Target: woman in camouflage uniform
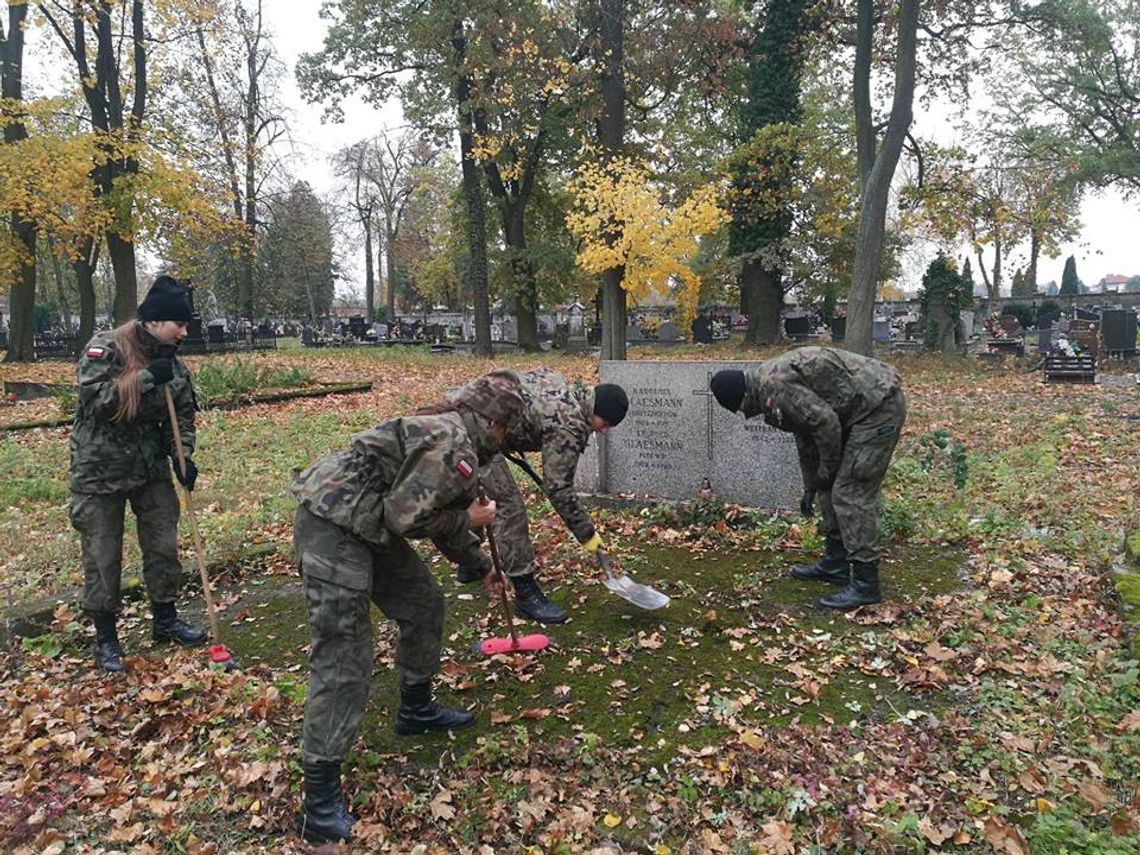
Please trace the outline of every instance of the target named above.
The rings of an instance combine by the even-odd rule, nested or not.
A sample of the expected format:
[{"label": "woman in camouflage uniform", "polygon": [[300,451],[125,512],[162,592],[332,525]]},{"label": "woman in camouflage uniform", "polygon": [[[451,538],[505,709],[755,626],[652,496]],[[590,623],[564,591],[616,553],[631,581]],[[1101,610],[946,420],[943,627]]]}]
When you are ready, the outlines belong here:
[{"label": "woman in camouflage uniform", "polygon": [[127,502],[137,517],[137,535],[142,554],[143,576],[153,613],[152,637],[193,647],[206,643],[206,633],[179,619],[174,606],[182,580],[177,541],[179,504],[170,476],[172,432],[163,390],[167,385],[174,397],[187,468],[185,478],[175,465],[175,474],[187,489],[193,489],[198,470],[193,462],[195,402],[189,370],[174,352],[185,337],[191,309],[185,288],[170,276],[158,277],[138,310],[137,319],[94,337],[85,349],[77,367],[78,390],[76,415],[70,438],[70,522],[80,532],[84,575],[83,605],[96,627],[95,661],[101,670],[123,672],[123,652],[117,635],[116,618],[120,605],[123,529]]},{"label": "woman in camouflage uniform", "polygon": [[[516,379],[492,376],[470,386],[466,394],[428,414],[395,419],[353,436],[349,447],[312,463],[295,481],[294,492],[299,501],[295,524],[295,541],[308,609],[311,642],[309,685],[304,717],[302,759],[304,790],[298,830],[307,841],[320,843],[349,839],[353,822],[341,792],[341,765],[354,740],[367,705],[374,657],[370,608],[373,603],[399,626],[396,654],[401,700],[395,719],[396,733],[404,735],[461,728],[474,722],[471,712],[446,708],[433,701],[431,680],[439,668],[445,610],[442,589],[407,540],[428,537],[487,570],[486,563],[467,554],[478,551],[478,540],[470,537],[471,529],[488,525],[495,514],[495,503],[482,504],[478,495],[477,468],[497,452],[508,428],[519,416],[522,400]],[[492,573],[483,578],[490,595],[500,595],[498,576]]]},{"label": "woman in camouflage uniform", "polygon": [[840,349],[825,347],[802,347],[761,363],[754,371],[723,370],[714,375],[709,385],[719,403],[728,410],[742,412],[746,418],[762,415],[768,425],[795,435],[804,485],[801,512],[811,517],[817,496],[821,512],[820,529],[825,538],[825,553],[815,564],[794,567],[790,575],[803,581],[820,581],[846,586],[837,593],[820,598],[817,605],[841,611],[880,602],[878,516],[881,486],[908,411],[899,373],[883,362]]}]

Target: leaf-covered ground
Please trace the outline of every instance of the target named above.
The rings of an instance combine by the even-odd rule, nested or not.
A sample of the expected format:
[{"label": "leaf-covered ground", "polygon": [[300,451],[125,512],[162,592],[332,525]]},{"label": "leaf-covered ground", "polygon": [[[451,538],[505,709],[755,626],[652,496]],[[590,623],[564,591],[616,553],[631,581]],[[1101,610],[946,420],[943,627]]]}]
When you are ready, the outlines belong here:
[{"label": "leaf-covered ground", "polygon": [[[820,546],[811,526],[791,516],[761,515],[711,502],[599,513],[601,526],[633,573],[675,597],[663,613],[641,613],[607,593],[547,505],[531,493],[533,527],[548,590],[572,615],[543,654],[488,660],[472,653],[475,640],[504,633],[499,617],[476,591],[457,585],[444,562],[435,565],[449,597],[447,656],[439,697],[476,710],[477,727],[446,737],[399,739],[390,732],[395,706],[390,627],[378,619],[376,684],[368,718],[346,773],[362,851],[491,852],[809,853],[868,852],[1134,853],[1140,850],[1140,676],[1111,570],[1138,515],[1140,386],[1122,370],[1098,386],[1043,386],[1038,373],[979,365],[904,360],[911,417],[888,479],[884,508],[886,604],[844,617],[815,610],[812,590],[786,579],[785,567]],[[244,665],[236,674],[211,672],[200,654],[151,646],[145,601],[130,599],[124,621],[131,673],[121,680],[92,673],[90,632],[67,595],[37,630],[33,621],[7,622],[0,709],[0,850],[16,852],[311,852],[292,832],[307,638],[289,544],[291,474],[368,424],[428,401],[493,364],[472,358],[404,353],[295,351],[256,357],[272,365],[302,364],[316,380],[370,380],[372,393],[202,414],[197,502],[228,641]],[[0,582],[11,615],[79,585],[78,548],[66,517],[66,429],[11,434],[0,439]],[[70,365],[0,366],[0,379],[67,382]],[[594,379],[594,362],[548,355],[542,361],[575,378]],[[738,351],[686,348],[643,358],[737,356]],[[184,611],[201,616],[201,595],[188,584]],[[534,366],[535,357],[507,356],[497,363]],[[137,576],[137,551],[130,545],[127,576]]]}]

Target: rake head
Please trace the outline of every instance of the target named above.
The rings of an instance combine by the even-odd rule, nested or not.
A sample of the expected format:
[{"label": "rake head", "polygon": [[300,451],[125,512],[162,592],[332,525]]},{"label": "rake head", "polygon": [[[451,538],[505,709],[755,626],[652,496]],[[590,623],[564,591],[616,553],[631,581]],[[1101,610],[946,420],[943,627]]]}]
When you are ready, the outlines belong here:
[{"label": "rake head", "polygon": [[498,654],[518,652],[536,652],[547,648],[549,644],[549,638],[543,634],[537,633],[524,636],[520,636],[515,639],[509,638],[487,638],[481,642],[479,648],[481,653],[488,656]]}]

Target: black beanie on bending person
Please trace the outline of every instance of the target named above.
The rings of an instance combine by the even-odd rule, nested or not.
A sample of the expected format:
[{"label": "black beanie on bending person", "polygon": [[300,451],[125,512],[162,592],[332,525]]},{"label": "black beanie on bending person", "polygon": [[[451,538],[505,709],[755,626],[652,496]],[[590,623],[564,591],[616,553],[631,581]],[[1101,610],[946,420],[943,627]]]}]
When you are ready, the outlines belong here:
[{"label": "black beanie on bending person", "polygon": [[745,376],[742,370],[726,369],[716,372],[710,382],[710,388],[718,403],[724,408],[732,412],[738,412],[745,396]]},{"label": "black beanie on bending person", "polygon": [[189,322],[193,315],[186,288],[172,277],[164,275],[156,278],[143,301],[138,307],[137,316],[141,321],[166,321]]},{"label": "black beanie on bending person", "polygon": [[594,387],[595,399],[593,413],[606,421],[609,426],[616,427],[625,417],[629,408],[629,402],[625,391],[621,386],[609,383],[603,383]]}]

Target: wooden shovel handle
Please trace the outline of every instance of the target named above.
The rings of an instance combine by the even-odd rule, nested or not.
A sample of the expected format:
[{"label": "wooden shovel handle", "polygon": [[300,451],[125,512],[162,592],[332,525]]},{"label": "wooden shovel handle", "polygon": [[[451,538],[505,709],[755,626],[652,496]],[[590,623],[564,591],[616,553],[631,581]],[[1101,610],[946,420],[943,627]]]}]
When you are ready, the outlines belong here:
[{"label": "wooden shovel handle", "polygon": [[[211,635],[214,644],[221,644],[220,628],[216,613],[204,557],[204,546],[198,525],[191,491],[183,485],[186,507],[195,549],[195,557],[206,605],[207,615]],[[169,384],[162,385],[172,432],[177,464],[184,479],[186,475],[186,461],[181,439],[181,434],[176,410]]]},{"label": "wooden shovel handle", "polygon": [[[491,525],[489,523],[484,529],[491,555],[494,572],[499,576],[500,584],[500,601],[510,636],[515,647],[518,645],[516,632],[513,621],[513,615],[510,603],[506,593],[506,578],[501,569],[500,559]],[[486,505],[489,501],[482,483],[478,483],[478,497],[481,504]]]}]

